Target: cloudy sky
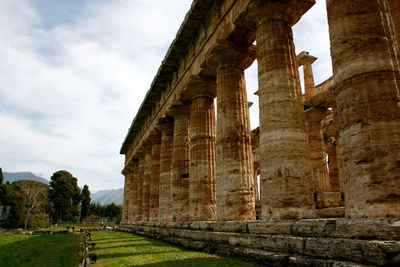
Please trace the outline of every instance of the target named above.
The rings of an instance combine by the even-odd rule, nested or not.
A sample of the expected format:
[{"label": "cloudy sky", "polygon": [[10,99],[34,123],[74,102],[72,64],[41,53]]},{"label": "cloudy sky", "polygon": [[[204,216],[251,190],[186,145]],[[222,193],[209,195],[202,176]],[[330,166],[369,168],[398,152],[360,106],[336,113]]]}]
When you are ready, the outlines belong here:
[{"label": "cloudy sky", "polygon": [[[123,167],[124,157],[119,154],[121,144],[163,58],[191,4],[192,0],[95,0],[0,0],[0,167],[7,172],[29,171],[48,179],[57,170],[66,169],[78,178],[80,187],[87,183],[92,191],[123,187],[123,177],[120,173]],[[326,20],[325,0],[318,0],[316,4],[293,29],[297,54],[305,49],[320,59],[313,64],[316,83],[320,83],[331,76],[328,31]],[[258,113],[257,98],[252,94],[257,90],[256,63],[246,71],[249,101],[256,102],[251,109],[252,127],[258,126]]]}]

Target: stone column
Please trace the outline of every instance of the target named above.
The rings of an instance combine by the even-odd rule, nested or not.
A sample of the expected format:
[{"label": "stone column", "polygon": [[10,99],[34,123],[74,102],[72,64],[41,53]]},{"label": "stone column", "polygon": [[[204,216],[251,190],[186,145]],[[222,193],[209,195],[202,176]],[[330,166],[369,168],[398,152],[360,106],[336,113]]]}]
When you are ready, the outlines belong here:
[{"label": "stone column", "polygon": [[388,7],[384,1],[383,6],[390,12],[385,12],[386,16],[386,22],[387,27],[386,31],[390,33],[391,38],[388,40],[394,44],[389,46],[393,49],[392,53],[394,58],[393,63],[395,70],[395,74],[397,81],[397,85],[399,89],[400,85],[400,0],[388,0]]},{"label": "stone column", "polygon": [[137,181],[139,170],[139,166],[138,161],[139,160],[135,159],[133,161],[132,174],[131,183],[130,190],[131,188],[130,201],[130,207],[131,207],[129,211],[129,222],[132,222],[137,220]]},{"label": "stone column", "polygon": [[331,52],[337,95],[336,102],[337,106],[339,133],[339,142],[343,166],[343,173],[345,192],[346,216],[351,218],[400,217],[400,163],[400,123],[399,90],[396,80],[396,73],[400,70],[394,68],[396,59],[393,55],[394,48],[388,28],[392,28],[391,21],[383,19],[388,17],[387,0],[344,0],[340,1],[328,0],[327,6],[331,45]]},{"label": "stone column", "polygon": [[255,220],[255,209],[253,169],[253,161],[251,145],[249,111],[245,83],[244,70],[251,65],[255,58],[255,47],[251,46],[237,47],[229,41],[221,40],[217,40],[212,53],[207,61],[208,65],[216,69],[217,83],[217,134],[216,157],[216,175],[217,220],[223,221],[244,220]]},{"label": "stone column", "polygon": [[158,221],[159,219],[158,215],[159,205],[159,191],[160,169],[160,160],[161,138],[161,134],[157,130],[153,130],[151,136],[150,136],[152,144],[151,161],[151,167],[150,190],[150,204],[149,221]]},{"label": "stone column", "polygon": [[399,46],[400,38],[400,1],[396,0],[389,0],[391,17],[392,17],[396,33],[397,43]]},{"label": "stone column", "polygon": [[310,152],[310,158],[314,181],[314,192],[330,192],[330,187],[329,178],[327,170],[327,165],[325,157],[325,152],[324,141],[321,122],[328,114],[327,110],[323,110],[318,108],[310,108],[305,112],[308,129],[308,133]]},{"label": "stone column", "polygon": [[338,171],[338,173],[339,191],[343,194],[344,194],[344,188],[343,171],[343,167],[341,154],[339,142],[339,130],[337,112],[337,106],[333,104],[332,109],[332,118],[334,126],[334,137],[336,141],[336,159]]},{"label": "stone column", "polygon": [[140,151],[135,155],[138,157],[138,167],[137,188],[137,214],[136,221],[142,221],[143,219],[143,201],[142,203],[143,197],[143,188],[144,168],[145,164],[144,159],[144,152]]},{"label": "stone column", "polygon": [[260,115],[260,159],[262,220],[316,218],[313,199],[312,172],[310,161],[310,154],[301,94],[298,70],[294,46],[291,26],[295,24],[300,18],[315,2],[314,0],[290,0],[284,1],[258,0],[251,3],[249,7],[249,14],[253,16],[256,31],[259,88],[258,92]]},{"label": "stone column", "polygon": [[181,105],[175,105],[168,111],[168,115],[174,118],[174,131],[173,144],[172,167],[171,188],[172,206],[171,213],[172,221],[189,221],[189,165],[190,161],[189,148],[190,140],[189,136],[190,124],[190,104],[183,104]]},{"label": "stone column", "polygon": [[129,175],[127,169],[126,170],[126,166],[122,172],[122,174],[125,176],[124,187],[123,203],[122,210],[122,222],[124,223],[128,223],[128,215],[129,199],[128,194],[129,196]]},{"label": "stone column", "polygon": [[161,133],[160,164],[160,175],[159,198],[159,221],[168,222],[172,220],[171,213],[171,206],[175,203],[172,203],[171,198],[171,187],[172,165],[173,138],[174,128],[174,123],[172,118],[168,117],[167,118],[161,119],[157,125],[157,128]]},{"label": "stone column", "polygon": [[322,129],[323,127],[324,142],[325,150],[328,157],[329,182],[331,191],[338,192],[340,191],[339,178],[339,172],[337,156],[337,151],[336,153],[337,145],[337,141],[335,137],[335,131],[336,133],[335,126],[333,120],[333,114],[330,115],[323,120],[323,124]]},{"label": "stone column", "polygon": [[150,182],[151,176],[151,160],[152,146],[149,140],[146,140],[145,144],[144,145],[144,165],[143,188],[142,209],[142,221],[149,221],[150,199],[150,186],[151,180]]},{"label": "stone column", "polygon": [[303,51],[297,56],[298,66],[303,66],[304,80],[305,100],[308,100],[313,96],[317,94],[315,86],[313,72],[311,64],[315,61],[317,60],[317,58],[313,56],[309,55],[309,53],[305,51]]},{"label": "stone column", "polygon": [[127,176],[128,180],[128,185],[127,185],[129,190],[127,191],[129,192],[127,196],[128,203],[127,210],[127,217],[128,223],[132,223],[133,221],[133,210],[134,206],[133,199],[133,181],[134,171],[132,163],[127,166],[127,172],[128,172]]},{"label": "stone column", "polygon": [[216,220],[216,140],[216,129],[214,100],[216,93],[216,81],[198,77],[194,77],[186,87],[184,93],[187,98],[192,101],[190,115],[190,163],[189,172],[190,176],[189,193],[189,217],[191,221],[211,221]]}]

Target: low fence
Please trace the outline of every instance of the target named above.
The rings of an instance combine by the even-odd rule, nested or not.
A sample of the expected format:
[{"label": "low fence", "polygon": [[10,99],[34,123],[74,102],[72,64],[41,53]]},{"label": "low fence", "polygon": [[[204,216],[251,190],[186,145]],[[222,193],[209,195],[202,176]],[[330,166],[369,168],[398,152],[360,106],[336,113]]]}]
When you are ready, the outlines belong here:
[{"label": "low fence", "polygon": [[89,239],[91,239],[91,235],[90,231],[86,230],[84,235],[83,250],[83,257],[82,266],[85,267],[90,267],[90,263],[89,246]]}]

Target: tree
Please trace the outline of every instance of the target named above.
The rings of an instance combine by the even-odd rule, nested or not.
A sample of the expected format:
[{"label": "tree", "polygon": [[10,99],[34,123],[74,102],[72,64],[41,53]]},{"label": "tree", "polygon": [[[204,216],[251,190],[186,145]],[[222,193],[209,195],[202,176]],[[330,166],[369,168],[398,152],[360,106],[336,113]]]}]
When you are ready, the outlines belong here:
[{"label": "tree", "polygon": [[29,223],[32,218],[38,215],[43,218],[43,214],[45,213],[46,203],[47,205],[47,199],[49,188],[46,184],[37,181],[27,180],[21,180],[13,183],[20,195],[20,199],[22,202],[18,205],[21,212],[20,215],[20,220],[23,221],[24,229],[27,229]]},{"label": "tree", "polygon": [[47,209],[48,205],[47,197],[49,189],[48,185],[37,181],[27,180],[18,180],[9,185],[9,183],[0,185],[0,201],[2,205],[11,206],[11,210],[6,223],[6,226],[13,228],[21,227],[28,228],[36,228],[45,226],[47,222]]},{"label": "tree", "polygon": [[2,171],[2,168],[0,168],[0,185],[3,184],[4,178]]},{"label": "tree", "polygon": [[113,203],[109,204],[108,204],[105,209],[105,216],[109,218],[109,219],[113,221],[115,220],[119,220],[119,219],[121,216],[122,209],[120,205],[117,205]]},{"label": "tree", "polygon": [[88,216],[89,215],[91,198],[90,195],[90,193],[88,185],[84,185],[83,189],[82,190],[81,196],[82,200],[81,205],[81,218],[84,218]]},{"label": "tree", "polygon": [[49,199],[52,205],[52,213],[54,221],[67,220],[71,220],[75,218],[79,217],[79,205],[81,198],[80,190],[77,184],[77,178],[73,177],[72,174],[65,170],[61,170],[54,173],[51,178],[49,195]]}]

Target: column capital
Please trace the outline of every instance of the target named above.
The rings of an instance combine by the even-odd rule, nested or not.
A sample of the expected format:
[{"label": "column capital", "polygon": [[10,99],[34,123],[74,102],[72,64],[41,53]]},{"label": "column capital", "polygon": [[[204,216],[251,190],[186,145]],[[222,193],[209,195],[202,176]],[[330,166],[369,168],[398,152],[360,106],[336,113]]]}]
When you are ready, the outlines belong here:
[{"label": "column capital", "polygon": [[211,51],[207,58],[207,64],[211,69],[216,70],[226,67],[235,67],[240,68],[244,70],[252,64],[256,58],[256,47],[253,45],[246,45],[238,46],[234,43],[228,40],[218,39],[210,50]]},{"label": "column capital", "polygon": [[149,141],[152,145],[156,144],[160,144],[161,142],[161,132],[156,129],[153,129],[150,133],[149,137],[148,138]]},{"label": "column capital", "polygon": [[182,103],[180,104],[171,106],[167,111],[167,114],[172,117],[176,119],[175,120],[178,118],[185,118],[189,119],[190,115],[190,104],[186,103]]},{"label": "column capital", "polygon": [[144,149],[145,148],[141,147],[137,149],[135,153],[135,158],[137,158],[139,160],[144,157]]},{"label": "column capital", "polygon": [[189,80],[185,86],[184,85],[185,88],[182,95],[182,99],[185,100],[192,100],[198,97],[208,97],[214,99],[216,96],[216,80],[217,79],[208,77],[196,76],[192,75],[189,79]]},{"label": "column capital", "polygon": [[318,58],[311,55],[307,51],[303,51],[297,55],[297,59],[299,67],[303,65],[307,65],[310,64],[310,65],[318,59]]},{"label": "column capital", "polygon": [[152,142],[151,142],[150,138],[147,138],[143,144],[144,153],[146,154],[151,153],[152,146]]},{"label": "column capital", "polygon": [[307,118],[307,120],[312,121],[316,121],[320,122],[330,114],[330,111],[326,109],[317,108],[316,106],[305,111],[305,114]]},{"label": "column capital", "polygon": [[297,23],[304,14],[315,4],[316,0],[285,0],[281,1],[271,0],[251,0],[246,13],[246,20],[256,27],[261,24],[267,21],[278,20],[286,21],[292,26]]},{"label": "column capital", "polygon": [[174,127],[174,121],[172,117],[166,116],[168,117],[160,118],[156,126],[156,129],[160,131],[162,135],[173,135]]}]

